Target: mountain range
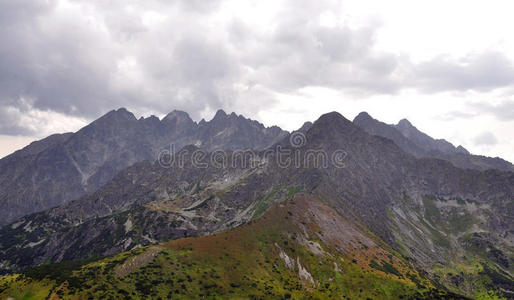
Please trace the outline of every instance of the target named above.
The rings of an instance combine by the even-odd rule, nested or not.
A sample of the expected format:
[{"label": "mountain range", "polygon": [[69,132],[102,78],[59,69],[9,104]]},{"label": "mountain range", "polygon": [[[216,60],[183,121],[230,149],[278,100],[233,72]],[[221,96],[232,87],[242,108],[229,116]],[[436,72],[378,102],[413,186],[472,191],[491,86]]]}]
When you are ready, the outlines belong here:
[{"label": "mountain range", "polygon": [[400,120],[397,125],[389,125],[372,118],[369,114],[362,112],[352,121],[359,127],[371,134],[381,136],[392,140],[406,152],[418,157],[430,157],[442,159],[450,162],[459,168],[483,170],[496,169],[506,171],[514,171],[514,165],[507,161],[498,157],[493,158],[479,155],[473,155],[462,146],[455,147],[453,144],[443,139],[435,139],[420,131],[407,120],[405,119]]},{"label": "mountain range", "polygon": [[130,112],[123,108],[110,112],[76,132],[54,135],[32,144],[0,160],[0,203],[5,209],[0,212],[0,225],[8,223],[24,215],[44,210],[59,205],[95,191],[120,171],[134,163],[147,160],[154,162],[162,151],[179,150],[186,145],[193,144],[210,151],[218,149],[261,149],[270,146],[288,134],[276,126],[268,128],[257,122],[232,113],[228,115],[220,109],[213,119],[207,122],[203,120],[196,124],[186,112],[173,111],[160,120],[154,116],[138,119]]},{"label": "mountain range", "polygon": [[[31,294],[72,298],[76,295],[95,298],[146,297],[248,297],[381,298],[419,298],[514,297],[514,172],[510,163],[501,159],[472,155],[462,147],[429,137],[404,119],[396,125],[384,124],[363,112],[351,122],[334,111],[290,134],[275,127],[269,128],[240,116],[219,111],[212,121],[195,123],[183,112],[173,112],[161,120],[153,117],[137,120],[125,109],[109,113],[76,133],[52,136],[1,160],[0,167],[12,171],[11,180],[19,173],[46,180],[30,186],[31,192],[15,201],[3,195],[3,203],[18,209],[0,230],[0,268],[6,276],[0,278],[0,296],[22,297]],[[62,196],[29,211],[17,202],[41,203],[41,193],[50,191]],[[157,159],[160,149],[171,143],[178,145],[175,151],[166,152],[169,166]],[[61,183],[58,172],[72,169],[79,175]],[[8,189],[14,184],[4,177],[0,184]],[[124,166],[111,165],[129,159]],[[53,150],[69,154],[63,158]]]}]

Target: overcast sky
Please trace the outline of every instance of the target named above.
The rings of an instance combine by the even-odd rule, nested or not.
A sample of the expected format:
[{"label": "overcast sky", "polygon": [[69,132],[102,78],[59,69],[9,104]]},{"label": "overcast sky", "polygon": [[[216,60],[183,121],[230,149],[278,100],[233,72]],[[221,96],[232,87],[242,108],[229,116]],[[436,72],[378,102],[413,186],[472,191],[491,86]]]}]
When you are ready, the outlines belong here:
[{"label": "overcast sky", "polygon": [[231,0],[208,1],[198,0],[90,0],[0,0],[0,157],[52,133],[75,131],[111,109],[126,107],[138,116],[163,115],[174,109],[186,110],[195,120],[210,119],[219,108],[291,130],[300,127],[304,121],[316,119],[320,114],[336,110],[351,120],[359,111],[367,111],[374,117],[388,123],[395,123],[405,117],[421,130],[436,138],[444,138],[457,145],[461,144],[473,153],[502,157],[514,162],[514,6],[511,1],[445,1],[293,0],[253,1]]}]

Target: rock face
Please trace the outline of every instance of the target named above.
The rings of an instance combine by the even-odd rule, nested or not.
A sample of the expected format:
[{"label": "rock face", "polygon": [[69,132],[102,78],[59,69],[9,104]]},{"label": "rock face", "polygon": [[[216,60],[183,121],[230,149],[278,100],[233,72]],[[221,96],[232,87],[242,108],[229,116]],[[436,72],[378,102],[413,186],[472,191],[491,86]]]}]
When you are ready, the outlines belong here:
[{"label": "rock face", "polygon": [[457,153],[457,148],[447,141],[443,139],[434,139],[426,134],[420,131],[415,127],[406,119],[402,119],[394,127],[399,130],[402,134],[414,143],[419,147],[426,150],[431,151],[436,151],[448,154]]},{"label": "rock face", "polygon": [[445,140],[441,139],[434,139],[420,131],[407,120],[403,118],[397,125],[389,125],[372,118],[368,113],[362,112],[354,119],[353,123],[371,134],[387,138],[393,141],[405,151],[417,157],[430,157],[442,159],[450,162],[459,168],[483,170],[496,169],[506,171],[514,171],[514,165],[498,157],[494,158],[470,154],[468,150],[461,146],[456,147]]},{"label": "rock face", "polygon": [[[271,205],[291,198],[298,192],[314,197],[333,210],[347,222],[370,234],[369,238],[396,250],[436,280],[457,292],[472,295],[480,286],[486,289],[499,288],[506,296],[512,296],[514,261],[513,247],[514,243],[514,173],[495,170],[482,171],[458,168],[448,161],[429,157],[417,157],[405,151],[391,139],[368,133],[337,113],[329,113],[319,118],[305,133],[306,142],[298,147],[284,142],[277,143],[282,147],[254,153],[249,163],[229,157],[224,166],[219,166],[214,154],[207,154],[198,162],[191,158],[198,148],[191,146],[183,148],[185,164],[165,167],[157,163],[141,162],[124,170],[96,192],[53,209],[21,218],[0,230],[0,264],[6,272],[48,261],[53,262],[117,253],[144,245],[185,236],[208,235],[246,223],[259,217]],[[345,237],[330,228],[339,226],[328,218],[319,237],[334,240]],[[463,265],[477,265],[482,267],[462,270]],[[415,149],[415,144],[404,140],[404,144]],[[396,133],[385,127],[384,132]]]},{"label": "rock face", "polygon": [[200,298],[287,299],[465,299],[435,286],[407,260],[396,254],[386,245],[378,242],[360,227],[347,221],[315,197],[299,193],[271,207],[259,219],[215,235],[181,239],[140,248],[104,258],[80,262],[70,262],[57,265],[44,265],[23,271],[22,276],[14,277],[10,276],[0,277],[0,299],[21,295],[37,295],[51,299],[76,297],[97,299],[148,298],[193,299]]},{"label": "rock face", "polygon": [[143,160],[155,161],[161,151],[176,151],[189,144],[194,144],[206,150],[227,149],[233,150],[250,148],[263,149],[273,144],[289,134],[277,127],[266,128],[260,123],[234,114],[228,115],[220,109],[213,120],[196,123],[185,112],[173,111],[161,120],[154,116],[137,120],[133,114],[123,108],[108,113],[75,133],[55,135],[34,143],[0,160],[0,204],[3,208],[0,212],[0,226],[27,214],[47,209],[75,199],[87,193],[93,192],[111,179],[121,170]]}]

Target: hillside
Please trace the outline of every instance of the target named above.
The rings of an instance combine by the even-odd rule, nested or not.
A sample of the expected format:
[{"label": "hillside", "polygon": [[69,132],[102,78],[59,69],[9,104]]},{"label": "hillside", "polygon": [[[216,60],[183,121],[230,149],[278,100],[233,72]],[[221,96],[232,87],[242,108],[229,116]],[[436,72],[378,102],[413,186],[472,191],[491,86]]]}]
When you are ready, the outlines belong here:
[{"label": "hillside", "polygon": [[135,298],[143,299],[149,297],[167,299],[199,297],[214,298],[219,296],[233,298],[241,297],[253,299],[266,298],[313,298],[382,299],[450,297],[451,293],[439,288],[417,271],[401,256],[370,233],[341,218],[338,214],[315,198],[300,193],[274,206],[259,219],[223,233],[197,238],[187,238],[137,249],[99,260],[43,266],[29,269],[20,274],[7,276],[0,279],[0,296],[21,298],[30,296],[71,299],[92,297],[106,299]]}]

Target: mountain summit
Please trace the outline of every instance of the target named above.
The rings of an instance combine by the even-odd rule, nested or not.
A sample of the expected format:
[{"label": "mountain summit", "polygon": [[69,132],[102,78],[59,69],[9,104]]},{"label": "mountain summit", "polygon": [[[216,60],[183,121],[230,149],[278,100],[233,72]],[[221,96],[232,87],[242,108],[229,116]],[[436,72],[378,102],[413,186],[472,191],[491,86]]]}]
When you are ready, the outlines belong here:
[{"label": "mountain summit", "polygon": [[364,130],[371,134],[383,137],[391,140],[406,152],[418,157],[430,157],[442,159],[450,162],[456,166],[461,168],[482,170],[493,169],[497,169],[505,171],[514,171],[514,167],[511,163],[500,158],[494,158],[476,155],[472,155],[469,151],[462,146],[456,147],[444,139],[435,139],[420,131],[406,119],[402,119],[395,125],[386,124],[373,118],[367,112],[362,112],[354,119],[353,123]]},{"label": "mountain summit", "polygon": [[417,146],[423,149],[430,150],[438,151],[447,154],[452,154],[458,152],[455,146],[443,139],[439,139],[437,140],[432,138],[426,134],[420,131],[415,127],[406,119],[402,119],[394,127],[398,129],[402,134],[410,140],[414,142]]},{"label": "mountain summit", "polygon": [[75,199],[89,192],[93,192],[111,179],[121,170],[137,162],[146,160],[155,161],[161,151],[168,149],[173,145],[175,152],[188,144],[193,144],[209,151],[220,149],[234,150],[251,148],[256,149],[264,149],[285,137],[288,133],[277,127],[266,128],[256,121],[238,117],[234,114],[228,116],[221,109],[211,121],[198,124],[192,120],[186,112],[174,110],[160,120],[154,116],[138,119],[124,107],[107,113],[75,133],[55,135],[34,143],[0,160],[0,204],[4,208],[0,212],[0,225],[5,224],[23,215],[43,210]]}]

